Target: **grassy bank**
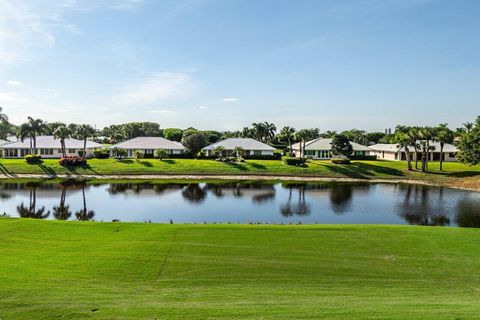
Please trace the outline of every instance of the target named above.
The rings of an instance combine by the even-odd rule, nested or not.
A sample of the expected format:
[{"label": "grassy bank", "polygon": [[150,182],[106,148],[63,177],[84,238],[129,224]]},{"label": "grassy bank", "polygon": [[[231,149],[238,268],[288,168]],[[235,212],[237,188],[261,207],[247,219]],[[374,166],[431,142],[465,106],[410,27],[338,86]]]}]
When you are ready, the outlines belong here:
[{"label": "grassy bank", "polygon": [[0,219],[1,254],[0,259],[0,318],[5,319],[225,319],[292,319],[454,319],[470,319],[478,317],[480,293],[480,230],[470,229],[395,226],[306,226],[178,225],[87,223]]},{"label": "grassy bank", "polygon": [[258,160],[251,160],[241,163],[224,163],[211,160],[169,159],[163,161],[154,159],[138,161],[131,160],[97,159],[91,159],[86,167],[66,168],[59,165],[57,160],[45,160],[40,164],[28,164],[22,159],[0,159],[0,173],[11,175],[26,174],[43,174],[56,175],[63,174],[74,175],[199,175],[259,175],[313,177],[370,179],[413,179],[458,186],[475,187],[480,187],[480,166],[469,166],[456,163],[444,163],[444,172],[439,172],[438,163],[432,162],[430,166],[430,173],[426,174],[419,172],[409,172],[405,170],[405,162],[383,161],[354,161],[349,165],[336,165],[328,161],[309,161],[306,167],[298,167],[286,165],[280,161]]}]

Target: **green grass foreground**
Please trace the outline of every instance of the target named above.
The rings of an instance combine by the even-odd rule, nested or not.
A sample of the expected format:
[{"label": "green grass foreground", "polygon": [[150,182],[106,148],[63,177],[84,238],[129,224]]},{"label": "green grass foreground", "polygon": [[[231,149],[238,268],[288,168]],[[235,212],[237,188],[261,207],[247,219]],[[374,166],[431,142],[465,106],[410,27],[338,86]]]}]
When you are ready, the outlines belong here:
[{"label": "green grass foreground", "polygon": [[0,219],[0,319],[297,319],[478,319],[480,311],[480,229],[397,226],[333,226],[170,225],[123,223],[93,223]]}]

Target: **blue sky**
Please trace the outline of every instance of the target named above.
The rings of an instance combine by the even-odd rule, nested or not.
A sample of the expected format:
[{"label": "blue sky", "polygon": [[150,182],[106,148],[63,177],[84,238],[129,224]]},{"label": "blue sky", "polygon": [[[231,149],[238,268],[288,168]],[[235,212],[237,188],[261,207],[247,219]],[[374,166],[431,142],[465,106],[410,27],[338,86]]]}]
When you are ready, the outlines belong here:
[{"label": "blue sky", "polygon": [[352,128],[379,130],[399,124],[427,124],[448,123],[454,128],[480,115],[480,18],[480,2],[473,0],[312,0],[188,0],[184,1],[156,0],[54,0],[22,1],[0,0],[0,103],[13,122],[20,123],[29,115],[52,121],[88,123],[99,126],[130,121],[156,121],[163,127],[193,127],[226,130],[236,129],[260,121],[275,122],[277,126],[318,127],[323,131]]}]

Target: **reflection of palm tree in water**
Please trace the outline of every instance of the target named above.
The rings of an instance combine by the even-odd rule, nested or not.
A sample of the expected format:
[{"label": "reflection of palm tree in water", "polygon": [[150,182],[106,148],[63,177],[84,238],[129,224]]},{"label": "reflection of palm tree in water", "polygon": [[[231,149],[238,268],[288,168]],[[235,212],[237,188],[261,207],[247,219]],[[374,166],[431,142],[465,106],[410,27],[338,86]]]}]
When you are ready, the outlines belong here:
[{"label": "reflection of palm tree in water", "polygon": [[289,217],[295,215],[309,215],[311,211],[310,206],[306,201],[305,196],[305,186],[306,185],[302,184],[298,186],[298,200],[296,204],[292,204],[292,191],[294,187],[292,186],[289,187],[289,195],[288,199],[286,203],[280,207],[281,214],[285,217]]},{"label": "reflection of palm tree in water", "polygon": [[345,184],[333,184],[329,186],[330,192],[330,200],[333,211],[338,215],[342,215],[348,211],[350,203],[352,198],[354,185]]},{"label": "reflection of palm tree in water", "polygon": [[187,200],[193,203],[202,203],[205,199],[207,194],[206,194],[205,190],[200,187],[198,183],[192,183],[194,184],[189,184],[182,192],[182,196]]},{"label": "reflection of palm tree in water", "polygon": [[63,184],[58,184],[61,189],[61,197],[59,206],[54,206],[53,209],[53,216],[58,220],[67,220],[71,217],[72,213],[69,209],[69,205],[65,205],[66,196],[67,186]]},{"label": "reflection of palm tree in water", "polygon": [[[406,220],[409,224],[431,226],[444,226],[450,224],[450,220],[446,215],[442,213],[440,207],[432,208],[429,203],[429,188],[424,186],[412,185],[406,185],[405,197],[400,207],[400,211],[399,215]],[[443,190],[441,190],[439,194],[440,198],[437,202],[440,206],[443,195]],[[417,199],[418,195],[421,199]]]},{"label": "reflection of palm tree in water", "polygon": [[93,219],[95,214],[94,211],[90,210],[87,209],[86,197],[85,190],[85,186],[82,186],[83,206],[83,208],[75,213],[77,220],[82,221],[89,221]]},{"label": "reflection of palm tree in water", "polygon": [[45,212],[46,210],[44,206],[41,208],[37,210],[36,207],[36,187],[32,187],[30,190],[29,205],[28,209],[23,202],[18,206],[17,207],[17,211],[20,217],[25,218],[43,219],[47,218],[50,214],[50,211]]}]

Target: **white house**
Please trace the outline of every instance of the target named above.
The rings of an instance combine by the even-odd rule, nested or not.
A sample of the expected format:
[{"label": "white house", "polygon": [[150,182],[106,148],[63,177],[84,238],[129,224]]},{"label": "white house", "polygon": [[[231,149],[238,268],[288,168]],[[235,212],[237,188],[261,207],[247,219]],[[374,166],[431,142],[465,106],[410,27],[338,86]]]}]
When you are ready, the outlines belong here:
[{"label": "white house", "polygon": [[[59,139],[56,139],[52,136],[38,136],[36,139],[36,143],[37,153],[39,154],[44,158],[61,158],[62,156],[61,144]],[[22,158],[28,154],[30,154],[33,147],[33,140],[27,137],[23,142],[21,141],[10,142],[0,146],[3,151],[3,157],[8,158]],[[80,151],[83,151],[84,142],[81,140],[71,138],[69,139],[65,139],[66,151],[67,156],[78,156]],[[94,151],[103,147],[102,145],[91,141],[87,141],[86,148],[86,156],[88,157],[92,156]]]},{"label": "white house", "polygon": [[159,149],[167,151],[167,153],[171,155],[180,154],[184,153],[185,147],[181,143],[174,141],[169,140],[162,137],[137,137],[132,139],[116,144],[110,147],[110,150],[114,148],[127,150],[128,157],[132,157],[134,151],[139,150],[144,151],[146,157],[153,156],[155,150]]},{"label": "white house", "polygon": [[218,147],[222,147],[224,150],[224,156],[231,156],[235,155],[235,148],[240,147],[244,150],[244,156],[273,156],[274,152],[276,149],[266,144],[251,138],[227,138],[229,139],[222,140],[208,146],[202,149],[208,157],[213,155],[213,150]]},{"label": "white house", "polygon": [[[300,148],[300,143],[295,143],[292,147],[295,156],[299,157],[303,155],[310,158],[315,159],[330,159],[335,155],[332,155],[331,148],[332,138],[318,138],[305,143],[305,149],[301,155]],[[352,156],[364,156],[368,155],[371,150],[367,147],[354,142],[350,142],[353,148]]]},{"label": "white house", "polygon": [[[370,149],[370,155],[376,155],[378,159],[393,160],[406,160],[406,153],[404,148],[400,148],[397,144],[376,144],[369,147]],[[443,160],[449,162],[453,162],[457,161],[456,158],[457,149],[454,145],[448,144],[444,144],[443,153]],[[441,156],[440,149],[440,143],[431,141],[430,145],[432,149],[428,154],[428,161],[439,161]],[[411,155],[411,159],[415,161],[415,155],[413,145],[409,149]],[[419,161],[421,157],[419,149],[419,151]]]}]

